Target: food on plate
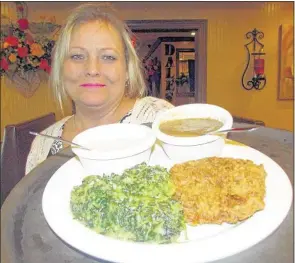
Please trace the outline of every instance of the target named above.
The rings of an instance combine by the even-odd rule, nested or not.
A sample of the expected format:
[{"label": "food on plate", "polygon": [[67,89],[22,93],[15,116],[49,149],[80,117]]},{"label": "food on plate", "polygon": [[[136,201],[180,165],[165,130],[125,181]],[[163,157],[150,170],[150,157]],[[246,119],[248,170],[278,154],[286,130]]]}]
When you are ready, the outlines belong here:
[{"label": "food on plate", "polygon": [[89,176],[84,179],[81,185],[74,188],[71,193],[71,200],[70,205],[74,218],[80,221],[90,228],[99,233],[121,239],[145,242],[167,243],[176,241],[180,234],[186,227],[184,220],[182,207],[179,201],[171,199],[175,192],[175,188],[170,179],[170,176],[166,169],[159,166],[149,166],[143,163],[130,169],[125,170],[122,175],[115,174],[99,176]]},{"label": "food on plate", "polygon": [[223,126],[222,122],[218,120],[210,118],[187,118],[185,119],[176,119],[164,121],[160,123],[159,127],[160,131],[166,134],[171,136],[182,137],[191,137],[203,135],[209,132],[211,132],[215,131],[219,129]]},{"label": "food on plate", "polygon": [[181,164],[177,164],[172,167],[170,171],[172,180],[176,187],[175,198],[182,203],[186,222],[193,225],[200,224],[220,224],[224,222],[231,223],[236,223],[250,217],[257,211],[264,209],[265,186],[265,181],[266,173],[263,166],[254,164],[253,161],[248,160],[229,158],[212,157],[199,160],[189,161]]}]

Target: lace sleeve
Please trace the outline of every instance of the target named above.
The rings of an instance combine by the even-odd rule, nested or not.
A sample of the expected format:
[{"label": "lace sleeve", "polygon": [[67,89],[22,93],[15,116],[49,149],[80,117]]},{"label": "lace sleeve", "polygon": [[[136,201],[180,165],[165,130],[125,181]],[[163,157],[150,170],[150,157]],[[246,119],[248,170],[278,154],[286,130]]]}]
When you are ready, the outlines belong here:
[{"label": "lace sleeve", "polygon": [[168,102],[164,100],[152,97],[145,97],[137,102],[134,107],[132,111],[132,113],[129,120],[130,123],[137,123],[139,124],[144,123],[153,122],[158,115],[159,114],[169,109],[174,107],[173,105]]}]

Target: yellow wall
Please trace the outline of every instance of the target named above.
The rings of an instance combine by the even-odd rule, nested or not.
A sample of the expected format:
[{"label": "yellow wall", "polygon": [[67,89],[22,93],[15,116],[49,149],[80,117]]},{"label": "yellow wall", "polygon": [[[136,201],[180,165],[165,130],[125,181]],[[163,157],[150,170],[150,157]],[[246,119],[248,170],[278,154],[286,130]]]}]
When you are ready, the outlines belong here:
[{"label": "yellow wall", "polygon": [[[207,102],[225,107],[234,115],[265,121],[267,126],[289,130],[293,130],[293,101],[277,101],[278,75],[278,34],[280,25],[286,23],[293,23],[293,13],[294,7],[292,2],[121,2],[111,2],[122,18],[127,20],[158,19],[208,19],[207,72]],[[57,110],[50,97],[48,87],[44,84],[31,99],[25,99],[1,82],[1,130],[8,124],[29,119],[47,112]],[[262,30],[265,35],[263,41],[265,45],[266,59],[265,71],[267,78],[267,85],[263,91],[245,91],[241,85],[241,78],[246,61],[246,55],[244,44],[246,44],[245,33],[255,28]],[[40,21],[40,16],[55,16],[58,23],[62,23],[65,16],[69,13],[69,9],[77,5],[77,2],[27,2],[29,9],[29,21]]]},{"label": "yellow wall", "polygon": [[[293,121],[293,105],[294,101],[277,101],[278,77],[278,57],[279,59],[278,35],[279,25],[283,23],[293,23],[293,9],[290,3],[290,10],[282,10],[280,3],[270,3],[265,5],[260,9],[256,9],[251,12],[239,10],[229,10],[221,12],[216,12],[213,20],[213,13],[208,17],[209,21],[208,44],[208,69],[207,86],[208,102],[220,105],[228,109],[234,115],[265,121],[266,126],[290,130],[293,130],[294,125]],[[254,90],[248,91],[244,90],[241,86],[241,75],[245,67],[246,53],[244,46],[248,41],[244,37],[245,33],[255,28],[255,27],[264,32],[265,36],[262,41],[265,45],[265,72],[267,79],[267,84],[263,90],[259,91]]]},{"label": "yellow wall", "polygon": [[[10,124],[14,124],[18,123],[44,115],[50,112],[56,112],[56,118],[59,119],[63,116],[59,108],[54,102],[52,94],[46,83],[42,83],[39,88],[34,95],[30,98],[25,98],[15,89],[14,85],[10,85],[4,81],[4,78],[1,78],[1,139],[3,136],[3,130],[6,125]],[[70,108],[69,106],[65,108],[65,113],[68,114],[70,113]]]}]

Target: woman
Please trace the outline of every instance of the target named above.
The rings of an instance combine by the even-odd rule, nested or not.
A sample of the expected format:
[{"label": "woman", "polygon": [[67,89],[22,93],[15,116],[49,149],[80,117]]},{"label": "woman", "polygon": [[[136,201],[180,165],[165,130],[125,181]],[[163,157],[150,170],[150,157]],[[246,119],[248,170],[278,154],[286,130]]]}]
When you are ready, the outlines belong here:
[{"label": "woman", "polygon": [[[76,111],[74,115],[66,117],[43,131],[44,134],[61,137],[67,140],[71,140],[79,133],[91,127],[119,122],[124,123],[140,123],[153,122],[158,113],[173,106],[166,101],[150,97],[144,97],[145,91],[145,86],[141,68],[141,63],[138,58],[129,36],[129,30],[125,24],[109,13],[101,11],[96,4],[86,4],[76,9],[69,17],[63,29],[55,46],[50,83],[61,108],[64,101],[70,98],[74,102]],[[55,154],[65,146],[60,142],[41,137],[35,137],[28,158],[26,168],[26,174],[46,159],[48,155]]]}]

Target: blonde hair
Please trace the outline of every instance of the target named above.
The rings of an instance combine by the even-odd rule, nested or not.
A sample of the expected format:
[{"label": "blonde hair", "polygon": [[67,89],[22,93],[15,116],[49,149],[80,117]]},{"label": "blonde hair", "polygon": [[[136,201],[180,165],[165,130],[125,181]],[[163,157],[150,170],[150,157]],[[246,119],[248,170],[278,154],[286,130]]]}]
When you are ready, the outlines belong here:
[{"label": "blonde hair", "polygon": [[72,33],[75,27],[88,22],[99,21],[106,24],[107,26],[111,26],[118,31],[121,36],[124,48],[127,70],[127,81],[125,91],[125,95],[131,98],[139,98],[144,96],[146,92],[145,82],[143,76],[142,64],[138,57],[135,49],[132,44],[131,39],[132,33],[126,24],[115,16],[110,10],[105,11],[103,6],[97,4],[91,3],[89,4],[84,4],[75,9],[68,18],[60,33],[59,37],[55,45],[53,53],[52,69],[50,77],[50,84],[53,90],[54,96],[63,112],[63,103],[69,98],[65,89],[63,82],[63,64],[68,52]]}]

